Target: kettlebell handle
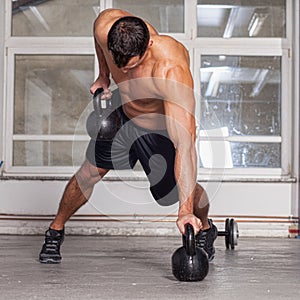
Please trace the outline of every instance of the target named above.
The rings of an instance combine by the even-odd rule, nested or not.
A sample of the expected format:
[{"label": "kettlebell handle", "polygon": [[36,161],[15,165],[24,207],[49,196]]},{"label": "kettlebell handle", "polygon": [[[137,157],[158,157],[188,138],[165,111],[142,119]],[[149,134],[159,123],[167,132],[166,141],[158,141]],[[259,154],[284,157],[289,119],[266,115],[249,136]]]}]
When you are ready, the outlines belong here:
[{"label": "kettlebell handle", "polygon": [[185,237],[186,235],[185,242],[185,247],[186,251],[189,256],[194,256],[196,253],[196,249],[195,238],[194,229],[192,225],[188,223],[188,224],[185,225]]},{"label": "kettlebell handle", "polygon": [[[104,90],[103,88],[99,88],[94,92],[93,99],[93,105],[94,109],[97,114],[97,115],[102,116],[103,112],[102,102],[101,98],[101,94],[102,94]],[[108,99],[106,103],[107,103],[106,109],[112,107],[112,103],[111,99]]]},{"label": "kettlebell handle", "polygon": [[103,88],[99,88],[94,92],[93,97],[93,105],[94,109],[97,114],[102,115],[101,97],[102,92],[103,94],[104,89]]}]

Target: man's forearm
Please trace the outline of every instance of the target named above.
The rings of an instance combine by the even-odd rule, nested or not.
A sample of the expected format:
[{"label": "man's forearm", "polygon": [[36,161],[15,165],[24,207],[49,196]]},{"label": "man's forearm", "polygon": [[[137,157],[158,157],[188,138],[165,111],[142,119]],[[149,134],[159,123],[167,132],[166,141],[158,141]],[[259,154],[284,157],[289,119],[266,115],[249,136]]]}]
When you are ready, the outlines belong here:
[{"label": "man's forearm", "polygon": [[197,160],[196,151],[193,145],[190,149],[182,149],[178,148],[176,151],[175,164],[175,176],[177,183],[179,195],[179,199],[180,203],[179,208],[178,215],[193,214],[193,209],[194,193],[197,176]]},{"label": "man's forearm", "polygon": [[103,52],[96,39],[96,37],[94,42],[95,44],[95,48],[98,61],[99,67],[99,75],[103,77],[109,77],[110,72],[108,66]]}]

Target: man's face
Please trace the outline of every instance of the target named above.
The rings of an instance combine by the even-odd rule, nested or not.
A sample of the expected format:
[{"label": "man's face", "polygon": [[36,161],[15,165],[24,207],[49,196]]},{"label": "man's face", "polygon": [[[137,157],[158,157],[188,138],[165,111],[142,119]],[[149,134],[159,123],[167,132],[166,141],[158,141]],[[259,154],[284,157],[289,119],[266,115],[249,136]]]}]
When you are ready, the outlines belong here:
[{"label": "man's face", "polygon": [[127,73],[128,71],[133,69],[140,65],[143,61],[145,57],[145,53],[142,57],[139,56],[135,56],[131,58],[128,62],[126,66],[120,68],[120,69],[123,73]]}]

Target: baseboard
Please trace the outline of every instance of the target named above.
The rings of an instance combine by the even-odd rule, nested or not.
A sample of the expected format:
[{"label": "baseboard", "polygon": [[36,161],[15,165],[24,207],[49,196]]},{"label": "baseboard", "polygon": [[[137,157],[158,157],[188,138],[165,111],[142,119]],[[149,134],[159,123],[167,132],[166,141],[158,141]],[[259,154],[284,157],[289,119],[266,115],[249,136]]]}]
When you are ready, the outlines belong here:
[{"label": "baseboard", "polygon": [[[75,215],[66,225],[66,234],[73,235],[103,235],[148,236],[175,236],[179,234],[176,224],[176,215],[169,216],[149,215],[130,216],[118,215],[111,216],[95,215]],[[238,225],[240,237],[291,237],[289,228],[297,226],[296,218],[277,216],[227,216],[230,218],[234,218]],[[54,216],[50,216],[6,215],[2,214],[0,217],[0,234],[21,235],[42,235],[48,227]],[[224,230],[226,216],[211,216],[219,230]]]}]

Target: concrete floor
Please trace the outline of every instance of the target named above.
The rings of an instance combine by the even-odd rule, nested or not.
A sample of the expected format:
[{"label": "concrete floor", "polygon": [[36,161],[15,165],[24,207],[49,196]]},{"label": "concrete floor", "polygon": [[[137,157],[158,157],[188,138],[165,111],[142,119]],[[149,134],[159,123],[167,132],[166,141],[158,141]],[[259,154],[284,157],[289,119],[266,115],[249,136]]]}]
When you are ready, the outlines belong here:
[{"label": "concrete floor", "polygon": [[236,250],[225,250],[224,237],[218,237],[216,244],[216,259],[211,263],[208,276],[202,282],[182,282],[176,281],[171,272],[171,256],[175,249],[181,246],[181,236],[168,238],[156,237],[136,237],[67,236],[62,247],[63,262],[59,265],[44,265],[39,263],[37,259],[43,240],[43,236],[8,236],[2,235],[0,246],[0,300],[55,299],[80,299],[84,300],[91,299],[214,299],[222,300],[231,299],[300,299],[300,240],[296,239],[270,238],[240,238]]}]

